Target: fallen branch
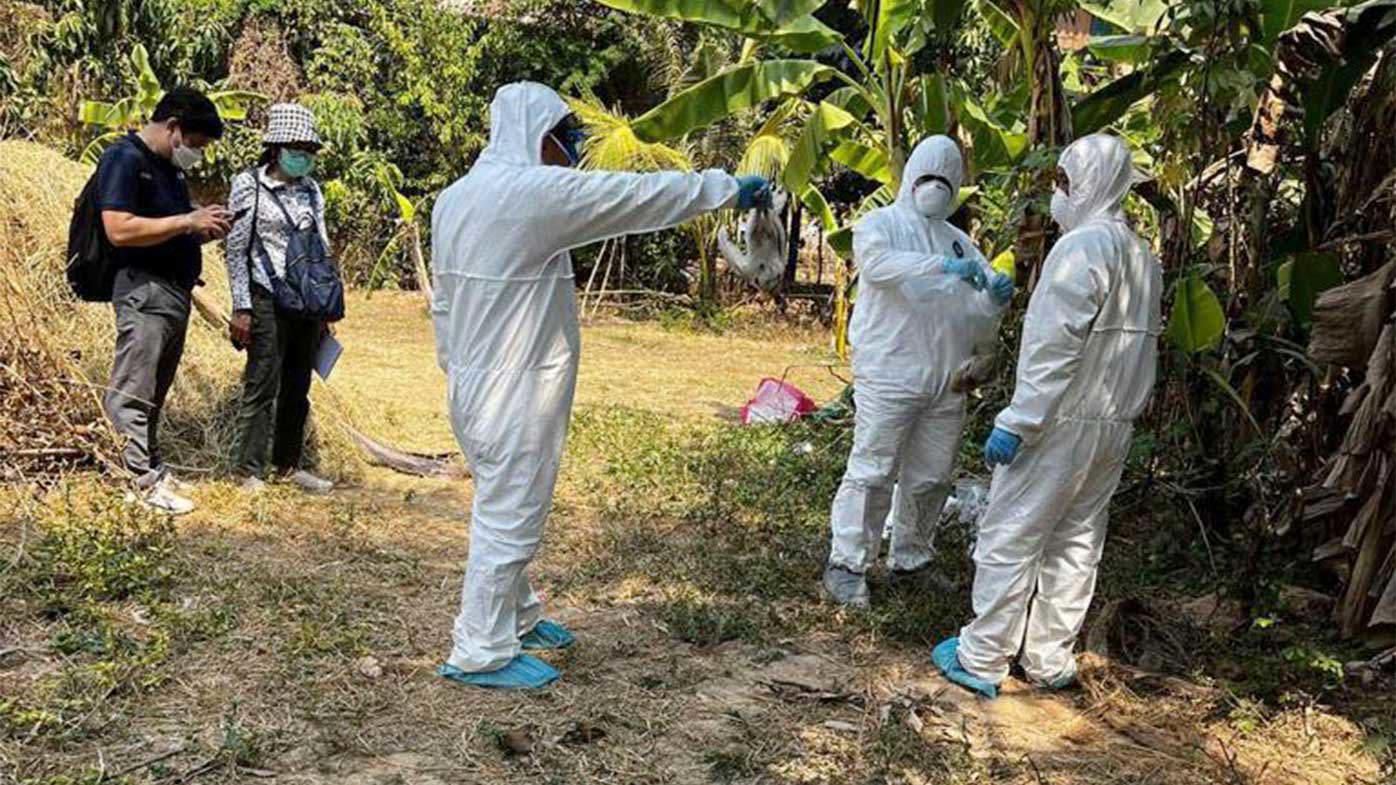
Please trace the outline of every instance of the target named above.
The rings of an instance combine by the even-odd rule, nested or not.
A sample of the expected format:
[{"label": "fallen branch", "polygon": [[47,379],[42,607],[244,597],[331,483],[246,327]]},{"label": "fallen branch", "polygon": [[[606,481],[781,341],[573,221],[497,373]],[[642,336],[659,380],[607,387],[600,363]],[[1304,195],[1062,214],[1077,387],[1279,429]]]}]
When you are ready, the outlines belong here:
[{"label": "fallen branch", "polygon": [[80,458],[85,457],[89,454],[81,449],[73,448],[33,448],[29,449],[0,450],[0,454],[16,457],[27,458]]},{"label": "fallen branch", "polygon": [[468,470],[453,453],[425,454],[400,450],[372,439],[346,424],[345,431],[365,455],[370,464],[385,467],[410,475],[451,479],[463,479],[470,476]]},{"label": "fallen branch", "polygon": [[818,686],[780,679],[772,679],[759,682],[779,697],[785,700],[796,700],[820,703],[842,702],[859,703],[858,697],[851,693],[828,690]]},{"label": "fallen branch", "polygon": [[156,763],[166,760],[185,751],[185,747],[181,746],[174,749],[156,756],[129,766],[110,775],[110,779],[117,780],[124,776],[149,767]]}]

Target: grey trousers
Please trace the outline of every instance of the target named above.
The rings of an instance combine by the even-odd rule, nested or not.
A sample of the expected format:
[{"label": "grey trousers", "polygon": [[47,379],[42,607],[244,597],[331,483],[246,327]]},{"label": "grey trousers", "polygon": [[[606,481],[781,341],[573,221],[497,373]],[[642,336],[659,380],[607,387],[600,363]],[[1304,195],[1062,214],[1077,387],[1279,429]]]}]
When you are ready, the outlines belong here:
[{"label": "grey trousers", "polygon": [[159,444],[158,431],[162,409],[183,353],[191,305],[190,293],[172,282],[139,270],[127,268],[117,273],[113,294],[116,329],[115,353],[110,381],[104,399],[105,411],[118,435],[125,439],[122,457],[127,469],[134,473],[138,487],[153,486],[166,471]]}]

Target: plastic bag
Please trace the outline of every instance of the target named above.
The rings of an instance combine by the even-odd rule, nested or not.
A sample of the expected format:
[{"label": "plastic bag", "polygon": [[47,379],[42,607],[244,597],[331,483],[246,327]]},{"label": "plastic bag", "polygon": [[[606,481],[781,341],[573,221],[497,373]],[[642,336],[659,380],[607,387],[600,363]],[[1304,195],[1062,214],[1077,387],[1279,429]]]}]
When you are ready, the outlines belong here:
[{"label": "plastic bag", "polygon": [[741,410],[741,420],[744,425],[768,423],[789,423],[815,411],[817,405],[808,395],[789,383],[767,377],[759,383],[754,396]]},{"label": "plastic bag", "polygon": [[942,526],[947,524],[953,519],[966,530],[968,553],[972,556],[980,525],[988,506],[988,484],[980,480],[966,479],[955,482],[953,490],[948,498],[942,513]]}]

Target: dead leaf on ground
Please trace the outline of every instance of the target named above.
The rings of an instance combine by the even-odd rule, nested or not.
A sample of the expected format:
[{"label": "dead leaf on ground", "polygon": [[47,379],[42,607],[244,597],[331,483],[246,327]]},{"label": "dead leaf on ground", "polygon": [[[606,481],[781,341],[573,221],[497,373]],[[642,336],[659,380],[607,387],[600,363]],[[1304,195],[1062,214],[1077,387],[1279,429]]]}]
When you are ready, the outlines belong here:
[{"label": "dead leaf on ground", "polygon": [[379,679],[383,674],[383,667],[375,657],[370,656],[366,656],[359,659],[355,665],[359,674],[369,679]]},{"label": "dead leaf on ground", "polygon": [[915,733],[920,734],[924,726],[924,723],[917,713],[915,709],[907,710],[904,720],[907,726]]},{"label": "dead leaf on ground", "polygon": [[532,753],[536,743],[530,728],[523,727],[503,732],[499,739],[500,747],[507,753],[513,755],[527,755]]}]

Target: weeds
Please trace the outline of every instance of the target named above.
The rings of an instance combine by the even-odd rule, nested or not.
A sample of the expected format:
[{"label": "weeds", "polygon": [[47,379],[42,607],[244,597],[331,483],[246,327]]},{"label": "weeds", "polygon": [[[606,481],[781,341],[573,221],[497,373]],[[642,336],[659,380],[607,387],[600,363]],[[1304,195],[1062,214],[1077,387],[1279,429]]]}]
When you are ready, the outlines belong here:
[{"label": "weeds", "polygon": [[112,495],[77,496],[69,489],[58,504],[44,508],[37,522],[41,537],[20,570],[17,586],[31,593],[44,604],[47,613],[54,615],[83,610],[89,603],[118,601],[134,598],[149,603],[165,599],[173,574],[169,561],[174,548],[174,529],[170,518],[153,515],[138,505],[124,503]]},{"label": "weeds", "polygon": [[717,783],[730,783],[759,775],[762,767],[756,762],[751,747],[731,745],[730,746],[707,750],[702,756],[708,768],[711,781]]},{"label": "weeds", "polygon": [[749,603],[740,604],[715,600],[692,589],[669,591],[657,607],[658,615],[674,638],[702,647],[711,647],[728,641],[737,640],[755,644],[763,640],[762,632],[771,625],[761,625],[753,614]]}]

